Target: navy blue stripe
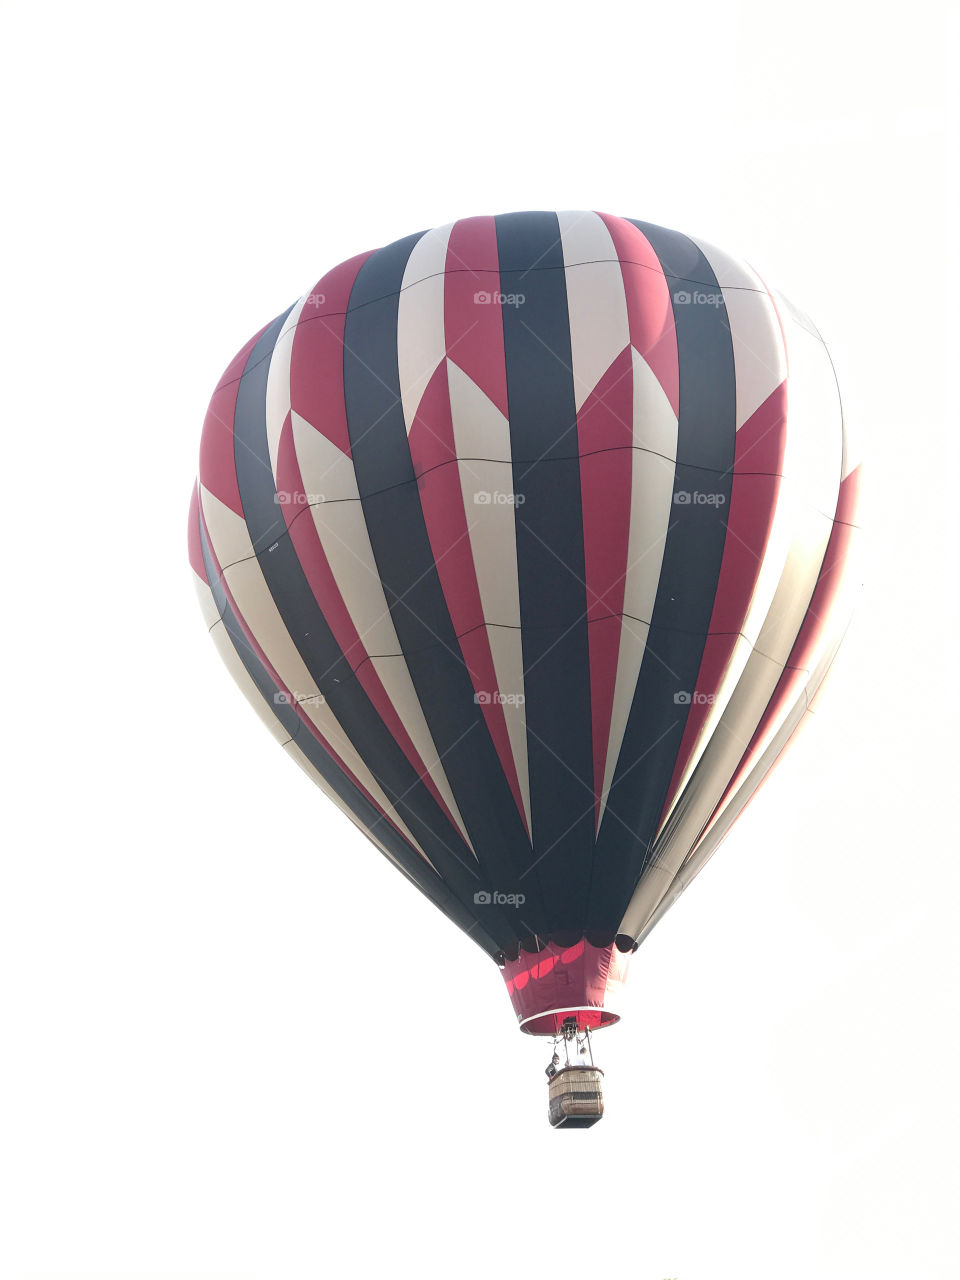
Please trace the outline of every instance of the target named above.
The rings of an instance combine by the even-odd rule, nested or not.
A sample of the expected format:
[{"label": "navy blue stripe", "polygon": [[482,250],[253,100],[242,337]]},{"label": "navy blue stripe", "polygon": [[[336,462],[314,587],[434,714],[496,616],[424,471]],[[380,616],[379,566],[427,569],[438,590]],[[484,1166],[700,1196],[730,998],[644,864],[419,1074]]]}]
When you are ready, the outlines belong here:
[{"label": "navy blue stripe", "polygon": [[564,264],[559,225],[556,213],[522,213],[496,217],[501,293],[523,298],[519,305],[505,305],[502,311],[514,490],[524,500],[515,507],[534,856],[538,860],[550,932],[580,934],[584,928],[594,844],[594,794],[587,611],[576,410]]},{"label": "navy blue stripe", "polygon": [[418,235],[383,248],[362,265],[352,290],[345,323],[343,378],[351,450],[374,555],[403,653],[432,736],[486,880],[483,888],[526,895],[522,910],[512,916],[518,937],[545,932],[535,876],[519,884],[519,876],[532,863],[529,842],[463,659],[446,604],[426,528],[417,482],[414,476],[400,394],[397,346],[398,303],[404,270]]},{"label": "navy blue stripe", "polygon": [[[293,642],[334,715],[402,819],[447,884],[463,904],[472,906],[474,892],[486,887],[476,873],[473,856],[387,728],[359,680],[354,675],[313,594],[283,520],[269,456],[265,403],[270,357],[288,311],[269,326],[251,352],[239,384],[234,426],[236,470],[245,520],[264,578]],[[492,907],[485,908],[482,923],[501,942],[510,941],[515,931]]]},{"label": "navy blue stripe", "polygon": [[650,855],[691,703],[683,698],[694,693],[718,585],[731,494],[736,434],[735,378],[732,342],[725,307],[690,297],[689,280],[702,282],[707,293],[723,296],[710,265],[696,244],[681,234],[637,221],[663,265],[672,296],[679,357],[679,428],[673,504],[650,631],[620,755],[598,839],[590,915],[592,928],[617,928]]},{"label": "navy blue stripe", "polygon": [[[239,658],[270,710],[282,724],[298,748],[360,823],[377,837],[397,861],[401,870],[422,893],[491,955],[495,957],[502,946],[477,926],[470,913],[346,774],[311,733],[292,707],[283,699],[282,692],[250,645],[230,604],[216,571],[216,567],[201,522],[200,541],[207,578],[227,634]],[[363,913],[358,910],[359,924],[364,925]]]}]

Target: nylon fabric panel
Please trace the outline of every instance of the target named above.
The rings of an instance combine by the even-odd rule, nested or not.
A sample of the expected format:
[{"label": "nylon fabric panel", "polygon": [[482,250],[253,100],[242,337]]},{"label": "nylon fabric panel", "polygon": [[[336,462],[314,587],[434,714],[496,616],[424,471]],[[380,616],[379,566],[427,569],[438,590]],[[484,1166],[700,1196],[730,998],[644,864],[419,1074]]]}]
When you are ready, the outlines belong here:
[{"label": "nylon fabric panel", "polygon": [[582,932],[586,922],[586,903],[593,855],[595,802],[590,701],[590,675],[577,420],[563,252],[558,217],[552,213],[509,214],[496,219],[502,296],[524,298],[519,305],[504,304],[502,309],[514,492],[517,496],[516,527],[533,852],[542,876],[546,913],[553,932]]},{"label": "nylon fabric panel", "polygon": [[[238,392],[235,428],[237,473],[246,522],[263,576],[291,637],[326,704],[400,816],[456,896],[466,905],[481,885],[472,854],[387,729],[340,648],[312,592],[287,530],[277,538],[277,520],[284,524],[269,460],[265,411],[270,345],[283,324],[282,316],[266,332],[252,352]],[[498,927],[492,919],[486,926],[489,932]]]},{"label": "nylon fabric panel", "polygon": [[736,395],[733,347],[722,307],[692,303],[687,285],[693,277],[720,296],[715,276],[699,248],[686,236],[641,222],[633,222],[656,251],[672,295],[679,368],[679,415],[672,509],[652,619],[624,739],[598,835],[596,866],[590,901],[590,926],[598,929],[620,914],[652,858],[654,843],[701,662],[717,591],[732,484],[736,431]]},{"label": "nylon fabric panel", "polygon": [[406,843],[400,835],[356,784],[351,781],[311,733],[287,700],[276,695],[283,693],[253,651],[229,602],[204,532],[200,527],[200,542],[207,578],[227,636],[252,683],[298,750],[351,814],[360,828],[387,851],[394,862],[420,891],[472,937],[489,954],[496,955],[504,944],[504,937],[494,938],[484,932],[452,891]]},{"label": "nylon fabric panel", "polygon": [[[349,435],[370,540],[399,641],[432,736],[480,866],[482,890],[525,894],[522,913],[505,906],[519,938],[546,931],[536,877],[520,880],[532,862],[528,838],[481,709],[449,613],[427,531],[409,447],[399,381],[397,334],[400,289],[408,257],[420,237],[410,237],[376,253],[362,266],[352,291],[345,326],[344,383]],[[482,919],[489,907],[480,903]]]}]

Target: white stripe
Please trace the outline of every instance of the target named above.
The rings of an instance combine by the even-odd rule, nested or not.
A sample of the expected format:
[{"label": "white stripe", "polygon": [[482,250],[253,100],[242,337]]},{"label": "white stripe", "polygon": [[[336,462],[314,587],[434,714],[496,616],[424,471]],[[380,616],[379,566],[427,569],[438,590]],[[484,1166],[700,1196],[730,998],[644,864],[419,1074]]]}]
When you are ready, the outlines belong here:
[{"label": "white stripe", "polygon": [[407,433],[411,430],[419,405],[429,381],[446,356],[444,313],[445,268],[448,242],[453,223],[426,232],[412,250],[405,269],[398,304],[397,345],[400,390]]},{"label": "white stripe", "polygon": [[246,668],[224,624],[221,620],[212,628],[210,633],[222,661],[250,705],[278,743],[283,745],[292,740],[290,734],[268,704]]},{"label": "white stripe", "polygon": [[257,641],[288,690],[299,700],[319,696],[319,690],[307,669],[276,607],[253,549],[245,521],[201,484],[200,494],[203,513],[214,553],[224,569],[223,579],[237,603],[239,613],[254,633]]},{"label": "white stripe", "polygon": [[[715,733],[748,662],[781,581],[795,531],[797,518],[788,483],[781,482],[757,579],[737,641],[677,787],[671,806],[660,825],[663,830]],[[732,333],[737,391],[737,430],[755,410],[749,405],[762,403],[787,376],[787,356],[780,323],[765,291],[766,311],[759,310],[756,300],[745,306],[731,301],[735,298],[757,299],[758,294],[725,292]],[[702,242],[700,247],[714,255],[710,264],[718,275],[737,281],[746,278],[747,268]],[[798,467],[799,431],[788,426],[797,422],[787,404],[788,424],[782,470],[786,475]],[[770,363],[768,379],[764,379],[750,353],[755,350],[767,352]],[[740,483],[747,485],[755,482],[745,476]],[[748,393],[741,390],[742,381],[747,383]],[[765,326],[769,332],[761,336],[760,327]],[[748,458],[745,471],[751,470]]]},{"label": "white stripe", "polygon": [[292,351],[296,329],[308,295],[304,295],[294,306],[283,325],[270,358],[265,397],[266,423],[269,454],[273,476],[276,482],[279,444],[283,426],[291,407],[291,393],[290,380]]},{"label": "white stripe", "polygon": [[639,676],[660,577],[664,547],[671,518],[678,430],[677,418],[658,379],[638,352],[631,348],[633,376],[633,437],[630,514],[624,599],[624,615],[622,620],[615,687],[598,817],[598,827],[603,818]]},{"label": "white stripe", "polygon": [[207,582],[196,573],[191,566],[191,573],[204,620],[208,630],[220,620],[221,615],[212,592]]},{"label": "white stripe", "polygon": [[338,588],[367,653],[396,655],[401,652],[369,537],[352,460],[297,413],[292,418],[294,445],[305,491],[319,494],[321,499],[310,504],[310,515],[312,519]]},{"label": "white stripe", "polygon": [[713,272],[721,288],[758,290],[763,292],[764,288],[756,273],[744,260],[728,251],[698,237],[688,236],[702,252]]},{"label": "white stripe", "polygon": [[842,639],[852,603],[855,575],[847,574],[846,578],[850,585],[846,600],[833,615],[838,621],[829,628],[830,636],[820,648],[820,656],[800,696],[769,729],[755,766],[709,824],[698,842],[679,870],[667,891],[643,928],[637,941],[642,941],[696,877],[716,851],[803,721],[809,713]]},{"label": "white stripe", "polygon": [[[210,629],[210,635],[225,666],[247,701],[278,742],[283,745],[292,740],[290,734],[266,701],[247,669],[222,619],[213,594],[208,585],[193,573],[205,620],[214,619]],[[254,650],[242,636],[239,641],[259,662]]]},{"label": "white stripe", "polygon": [[201,485],[203,512],[215,553],[220,560],[224,548],[246,551],[222,576],[236,603],[237,608],[282,683],[328,744],[381,808],[399,825],[403,825],[392,805],[324,699],[298,651],[277,608],[251,544],[245,521]]},{"label": "white stripe", "polygon": [[[508,420],[485,394],[458,366],[448,359],[447,368],[454,441],[461,488],[473,562],[499,693],[509,696],[501,703],[528,828],[532,832],[524,693],[521,623],[514,503],[496,500],[514,495]],[[478,496],[491,499],[477,502]]]},{"label": "white stripe", "polygon": [[654,863],[643,876],[624,919],[625,931],[636,937],[650,919],[720,799],[768,705],[807,612],[832,529],[840,478],[842,432],[838,395],[824,346],[796,323],[790,329],[789,352],[787,451],[780,497],[791,534],[789,552],[751,652],[693,772],[680,795],[654,849]]},{"label": "white stripe", "polygon": [[[780,650],[775,659],[755,649],[750,655],[740,680],[704,751],[697,768],[679,797],[655,847],[656,866],[643,876],[625,917],[630,926],[626,931],[636,936],[649,918],[704,828],[745,752],[775,690],[812,593],[812,580],[819,568],[819,560],[813,570],[809,565],[803,574],[799,564],[795,565],[796,572],[785,575],[780,592],[793,607],[794,624],[787,653]],[[825,526],[824,533],[829,537],[829,522],[812,513]]]},{"label": "white stripe", "polygon": [[693,238],[705,256],[720,284],[732,339],[735,368],[736,394],[736,427],[738,431],[787,376],[786,351],[775,307],[760,278],[747,264],[709,243]]},{"label": "white stripe", "polygon": [[333,489],[338,495],[337,500],[322,500],[311,505],[308,518],[312,519],[337,587],[366,652],[371,656],[386,693],[467,844],[472,848],[466,828],[440,760],[400,646],[371,545],[352,461],[329,440],[295,412],[292,419],[294,443],[305,490]]},{"label": "white stripe", "polygon": [[576,409],[578,413],[609,368],[630,343],[627,305],[621,268],[611,236],[602,219],[596,213],[562,212],[558,215],[564,261]]},{"label": "white stripe", "polygon": [[307,504],[311,506],[359,500],[359,490],[352,458],[335,445],[321,432],[294,410],[291,414],[293,442]]},{"label": "white stripe", "polygon": [[[222,620],[213,594],[208,585],[194,571],[193,576],[204,617],[210,627],[210,633],[221,659],[243,695],[278,743],[284,746],[313,781],[354,823],[392,861],[397,862],[382,843],[355,817],[303,753],[278,717],[271,709],[251,676]],[[408,841],[428,864],[433,866],[407,827],[400,821],[400,827]]]},{"label": "white stripe", "polygon": [[768,295],[750,292],[724,290],[727,316],[731,331],[735,365],[736,389],[736,430],[742,427],[787,377],[785,350],[774,306]]},{"label": "white stripe", "polygon": [[579,411],[623,351],[630,348],[632,388],[632,433],[630,513],[623,612],[620,627],[616,676],[597,822],[602,822],[645,650],[662,563],[663,549],[671,513],[677,439],[677,419],[661,385],[643,357],[630,344],[629,317],[622,269],[613,240],[602,218],[595,213],[563,212],[558,214],[564,258],[576,407]]},{"label": "white stripe", "polygon": [[479,458],[511,463],[512,457],[509,424],[508,420],[486,394],[455,362],[455,358],[447,358],[449,396],[456,456],[460,459]]},{"label": "white stripe", "polygon": [[[840,581],[834,585],[835,594],[828,618],[810,660],[809,675],[804,687],[802,700],[805,708],[811,705],[837,651],[850,620],[860,580],[860,553],[858,532],[853,530],[842,569],[833,568],[833,574],[842,573]],[[771,719],[760,738],[755,749],[755,755],[764,757],[775,744],[783,739],[783,726],[793,712],[789,709],[778,718]]]},{"label": "white stripe", "polygon": [[[767,653],[780,669],[786,661],[800,627],[832,529],[832,520],[819,513],[824,502],[834,511],[839,484],[839,455],[836,443],[842,435],[834,380],[824,378],[826,352],[806,332],[793,324],[796,340],[791,347],[791,373],[788,383],[787,435],[782,480],[773,524],[742,633],[676,795],[671,814],[700,761],[708,751],[729,758],[734,753],[739,736],[751,737],[767,703],[753,717],[771,678],[762,656]],[[736,691],[737,701],[726,715]],[[831,434],[828,441],[823,424]]]},{"label": "white stripe", "polygon": [[676,459],[678,435],[678,424],[677,417],[660,382],[645,359],[636,349],[632,347],[633,405],[633,442],[635,447],[655,452],[672,461]]}]

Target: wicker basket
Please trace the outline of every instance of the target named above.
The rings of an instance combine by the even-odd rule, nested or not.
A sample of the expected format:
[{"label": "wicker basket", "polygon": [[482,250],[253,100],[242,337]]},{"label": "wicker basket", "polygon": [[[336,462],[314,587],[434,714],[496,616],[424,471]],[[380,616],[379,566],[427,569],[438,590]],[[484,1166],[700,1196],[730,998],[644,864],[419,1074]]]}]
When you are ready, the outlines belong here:
[{"label": "wicker basket", "polygon": [[603,1116],[602,1078],[604,1073],[599,1069],[591,1066],[572,1065],[561,1068],[549,1080],[549,1121],[552,1126],[573,1128],[590,1127]]}]

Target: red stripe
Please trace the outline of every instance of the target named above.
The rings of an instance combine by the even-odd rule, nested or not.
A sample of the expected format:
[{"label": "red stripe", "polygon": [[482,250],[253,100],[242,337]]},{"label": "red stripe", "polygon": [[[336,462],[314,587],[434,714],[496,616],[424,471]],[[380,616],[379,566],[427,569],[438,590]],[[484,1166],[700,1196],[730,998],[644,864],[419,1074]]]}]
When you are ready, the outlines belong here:
[{"label": "red stripe", "polygon": [[462,493],[459,465],[436,465],[439,460],[456,458],[445,361],[436,369],[424,393],[408,436],[411,456],[418,483],[422,511],[444,598],[485,720],[520,815],[526,823],[517,772],[515,767],[482,606]]},{"label": "red stripe", "polygon": [[402,722],[369,656],[341,594],[308,505],[294,443],[291,414],[288,414],[281,432],[277,458],[277,488],[290,499],[282,505],[283,514],[299,561],[317,603],[347,661],[386,727],[451,824],[456,827],[454,818]]},{"label": "red stripe", "polygon": [[[334,762],[397,833],[407,846],[413,848],[408,837],[348,767],[295,699],[294,692],[287,687],[266,656],[240,610],[227,583],[213,547],[211,538],[200,507],[198,512],[216,574],[231,609],[251,648],[277,689],[285,694],[288,702],[313,738],[320,744]],[[419,850],[412,850],[420,856]]]},{"label": "red stripe", "polygon": [[778,385],[738,430],[735,459],[735,470],[739,473],[761,473],[780,476],[782,472],[787,436],[787,380]]},{"label": "red stripe", "polygon": [[[415,475],[420,478],[437,468],[447,471],[453,476],[459,487],[458,468],[447,465],[456,462],[457,456],[453,431],[446,360],[441,360],[440,364],[435,368],[425,388],[409,431],[409,447]],[[457,487],[458,504],[462,509],[462,500]],[[475,617],[471,626],[479,619]]]},{"label": "red stripe", "polygon": [[409,433],[409,445],[432,549],[449,611],[457,634],[482,626],[484,618],[472,555],[458,465],[437,465],[456,459],[446,365],[444,361],[435,370],[424,392]]},{"label": "red stripe", "polygon": [[345,315],[350,294],[360,268],[371,254],[367,252],[338,265],[320,279],[308,295],[297,324],[291,352],[290,379],[291,408],[347,455],[351,457],[343,385],[343,346]]},{"label": "red stripe", "polygon": [[[766,550],[776,510],[786,436],[786,383],[779,385],[737,433],[729,515],[716,596],[695,689],[688,692],[693,696],[661,817],[661,823],[673,803],[684,772],[692,756],[746,620]],[[760,469],[771,474],[753,474]]]},{"label": "red stripe", "polygon": [[629,544],[632,470],[630,449],[633,442],[633,387],[631,350],[628,346],[613,362],[580,409],[577,421],[579,446],[587,608],[596,817],[598,821],[617,674]]},{"label": "red stripe", "polygon": [[708,826],[712,824],[731,796],[754,767],[762,754],[761,745],[768,729],[798,701],[808,680],[835,601],[844,580],[844,572],[853,535],[859,496],[860,472],[859,466],[841,483],[834,523],[811,602],[784,669],[762,718],[732,778],[711,817]]},{"label": "red stripe", "polygon": [[631,344],[643,357],[660,383],[675,413],[679,415],[679,369],[675,325],[670,290],[659,259],[648,241],[641,231],[623,218],[599,213],[610,234],[621,265],[626,299]]},{"label": "red stripe", "polygon": [[[491,217],[476,217],[457,221],[451,230],[447,249],[444,288],[444,322],[447,354],[480,388],[504,415],[508,413],[505,362],[501,305],[494,300],[500,289],[500,281],[495,219]],[[492,299],[487,302],[478,300],[478,295]]]},{"label": "red stripe", "polygon": [[235,463],[234,424],[239,382],[250,353],[265,330],[265,325],[241,349],[229,364],[212,396],[205,418],[200,442],[199,477],[200,483],[239,516],[243,514]]}]

